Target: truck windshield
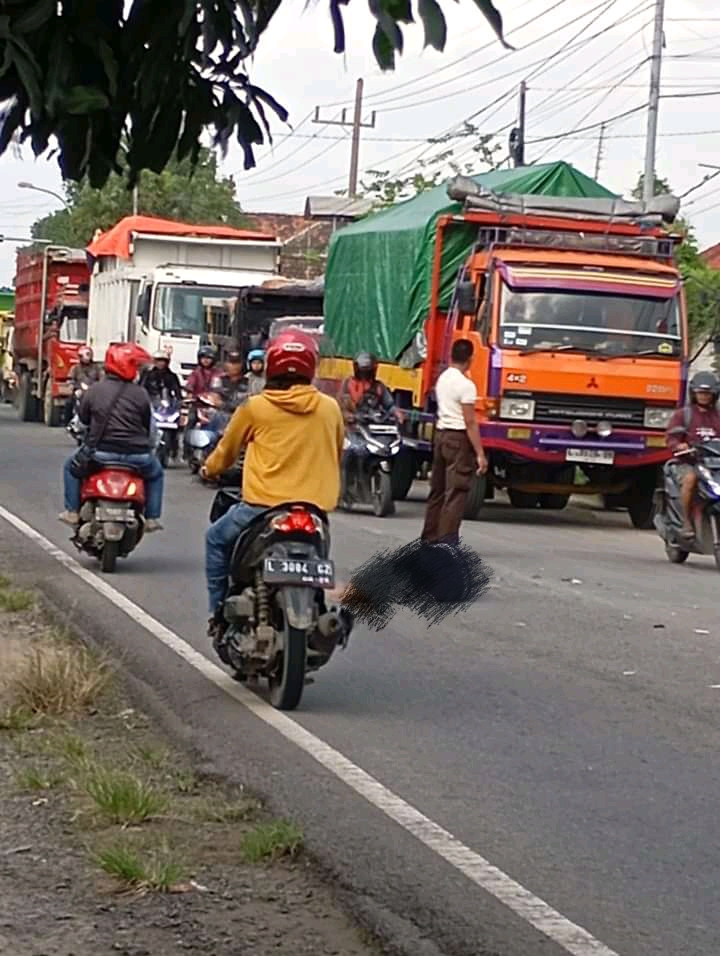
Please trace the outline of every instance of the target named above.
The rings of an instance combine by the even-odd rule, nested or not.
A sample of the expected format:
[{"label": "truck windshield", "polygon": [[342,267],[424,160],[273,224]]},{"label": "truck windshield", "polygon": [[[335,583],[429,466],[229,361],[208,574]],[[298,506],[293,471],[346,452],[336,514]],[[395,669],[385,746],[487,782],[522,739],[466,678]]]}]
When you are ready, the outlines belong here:
[{"label": "truck windshield", "polygon": [[152,324],[155,329],[164,332],[173,332],[197,335],[211,334],[220,335],[228,335],[238,290],[194,285],[158,285],[156,292]]},{"label": "truck windshield", "polygon": [[679,356],[681,352],[681,336],[677,298],[664,299],[647,297],[623,296],[577,290],[514,290],[503,284],[500,305],[500,344],[507,347],[515,347],[531,351],[561,348],[608,355],[656,354],[660,356]]},{"label": "truck windshield", "polygon": [[63,312],[62,316],[60,332],[60,338],[69,342],[85,342],[87,337],[88,323],[87,311],[84,309],[68,309]]}]

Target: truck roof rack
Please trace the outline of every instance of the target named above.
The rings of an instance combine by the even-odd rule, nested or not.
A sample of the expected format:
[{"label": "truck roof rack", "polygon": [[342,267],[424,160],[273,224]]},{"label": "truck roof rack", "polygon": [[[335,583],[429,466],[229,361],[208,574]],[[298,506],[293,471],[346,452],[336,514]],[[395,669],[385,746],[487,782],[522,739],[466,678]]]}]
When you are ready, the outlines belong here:
[{"label": "truck roof rack", "polygon": [[522,246],[570,251],[610,253],[672,261],[677,239],[669,236],[664,238],[646,235],[626,235],[603,232],[578,232],[513,225],[509,226],[480,226],[475,246],[476,250],[511,245],[516,248]]},{"label": "truck roof rack", "polygon": [[447,193],[450,199],[464,204],[466,210],[513,214],[551,215],[573,220],[592,220],[604,222],[610,227],[614,221],[649,227],[670,224],[676,220],[680,207],[680,199],[670,195],[655,196],[649,203],[631,202],[618,198],[567,197],[507,194],[495,193],[479,185],[469,177],[457,176],[447,182]]}]

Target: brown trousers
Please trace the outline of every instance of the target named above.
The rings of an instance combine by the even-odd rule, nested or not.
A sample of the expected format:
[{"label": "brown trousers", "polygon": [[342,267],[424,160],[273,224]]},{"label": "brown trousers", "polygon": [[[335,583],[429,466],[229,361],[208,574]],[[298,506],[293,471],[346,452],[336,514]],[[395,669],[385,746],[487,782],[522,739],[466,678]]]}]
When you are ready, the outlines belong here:
[{"label": "brown trousers", "polygon": [[456,545],[459,539],[459,529],[463,518],[467,496],[477,467],[475,453],[466,431],[438,430],[435,434],[429,496],[427,500],[422,540],[430,542],[441,541]]}]

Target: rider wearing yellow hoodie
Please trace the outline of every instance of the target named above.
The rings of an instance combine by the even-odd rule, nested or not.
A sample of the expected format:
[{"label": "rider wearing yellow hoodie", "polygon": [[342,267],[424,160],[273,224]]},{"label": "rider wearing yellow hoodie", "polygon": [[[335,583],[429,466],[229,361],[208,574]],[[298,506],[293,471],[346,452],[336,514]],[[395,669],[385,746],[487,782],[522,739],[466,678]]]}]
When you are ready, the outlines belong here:
[{"label": "rider wearing yellow hoodie", "polygon": [[262,393],[250,398],[236,410],[218,446],[209,457],[202,472],[204,478],[218,477],[236,461],[243,447],[247,446],[243,468],[242,501],[210,526],[206,535],[206,571],[210,615],[209,635],[217,642],[221,635],[222,622],[219,610],[226,593],[229,562],[233,545],[241,531],[263,510],[290,501],[305,501],[329,512],[336,507],[340,491],[340,464],[343,450],[344,430],[342,414],[336,401],[312,386],[317,360],[317,351],[313,338],[298,330],[287,330],[269,344],[266,355],[267,383]]}]

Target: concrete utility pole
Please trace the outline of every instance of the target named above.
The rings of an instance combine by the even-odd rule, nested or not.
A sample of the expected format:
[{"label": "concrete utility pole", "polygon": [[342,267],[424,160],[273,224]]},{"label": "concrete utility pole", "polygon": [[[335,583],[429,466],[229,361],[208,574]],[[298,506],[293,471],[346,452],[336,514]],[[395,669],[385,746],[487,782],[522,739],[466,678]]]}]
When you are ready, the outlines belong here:
[{"label": "concrete utility pole", "polygon": [[136,185],[133,189],[132,200],[133,198],[133,215],[136,216],[138,215],[138,186]]},{"label": "concrete utility pole", "polygon": [[603,156],[603,151],[605,128],[605,123],[602,123],[600,128],[595,169],[595,178],[597,181],[599,177],[601,164]]},{"label": "concrete utility pole", "polygon": [[313,122],[325,125],[352,126],[352,136],[348,194],[350,198],[356,198],[358,177],[359,159],[360,132],[362,128],[375,128],[376,111],[372,112],[370,122],[362,123],[363,80],[358,78],[356,86],[356,93],[353,119],[352,124],[347,121],[347,110],[343,108],[340,120],[322,120],[319,115],[320,107],[316,107]]},{"label": "concrete utility pole", "polygon": [[525,162],[525,152],[526,102],[527,85],[525,81],[521,81],[519,92],[518,117],[518,125],[511,130],[509,138],[509,150],[513,166],[516,167],[524,166]]},{"label": "concrete utility pole", "polygon": [[663,28],[664,8],[664,0],[655,0],[653,47],[651,61],[651,67],[645,161],[643,185],[643,200],[646,204],[653,198],[655,191],[655,167],[660,88],[662,53],[664,42]]}]

